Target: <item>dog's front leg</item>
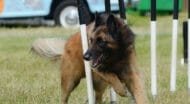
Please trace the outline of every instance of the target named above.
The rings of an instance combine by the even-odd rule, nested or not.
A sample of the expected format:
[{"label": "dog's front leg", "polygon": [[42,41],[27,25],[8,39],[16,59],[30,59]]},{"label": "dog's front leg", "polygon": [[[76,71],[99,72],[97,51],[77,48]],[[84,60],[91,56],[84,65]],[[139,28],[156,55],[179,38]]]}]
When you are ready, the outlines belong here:
[{"label": "dog's front leg", "polygon": [[136,103],[137,104],[148,104],[148,101],[145,95],[145,93],[142,81],[139,74],[136,70],[132,70],[130,73],[130,74],[127,75],[128,79],[127,77],[128,80],[125,81],[127,81],[126,84],[127,87],[130,92],[134,98]]},{"label": "dog's front leg", "polygon": [[129,69],[126,70],[126,73],[124,77],[125,81],[125,83],[129,91],[132,95],[136,103],[137,104],[148,104],[148,102],[145,92],[143,81],[141,78],[141,77],[137,69],[136,64],[135,56],[135,52],[132,52],[129,58],[130,58],[129,61],[130,59],[129,64]]},{"label": "dog's front leg", "polygon": [[125,87],[121,82],[117,76],[118,75],[116,75],[112,73],[101,72],[97,70],[92,70],[99,75],[101,77],[109,84],[113,87],[116,92],[117,93],[121,96],[126,97],[127,95],[127,91]]}]

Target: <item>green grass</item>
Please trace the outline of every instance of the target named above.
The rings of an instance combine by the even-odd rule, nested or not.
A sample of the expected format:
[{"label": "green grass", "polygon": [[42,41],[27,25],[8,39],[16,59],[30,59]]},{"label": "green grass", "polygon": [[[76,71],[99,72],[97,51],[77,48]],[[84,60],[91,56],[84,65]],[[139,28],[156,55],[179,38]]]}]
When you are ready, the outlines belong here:
[{"label": "green grass", "polygon": [[[30,52],[31,43],[38,37],[61,37],[68,38],[70,33],[71,34],[78,30],[66,30],[59,27],[29,27],[25,28],[21,27],[9,28],[5,27],[1,27],[0,30],[0,104],[60,104],[61,95],[60,76],[59,64],[50,62],[35,55]],[[138,67],[141,72],[144,79],[146,91],[150,102],[150,104],[190,104],[190,96],[187,91],[187,67],[180,65],[180,60],[182,57],[182,46],[181,23],[185,19],[186,15],[182,12],[180,15],[180,27],[178,39],[177,70],[177,91],[174,93],[169,92],[171,55],[171,16],[159,16],[158,19],[159,23],[156,25],[158,25],[157,48],[158,88],[158,94],[157,98],[153,101],[150,91],[150,40],[149,29],[150,23],[148,17],[145,17],[128,15],[128,22],[131,26],[134,32],[137,34],[136,39],[136,45],[137,59]],[[72,94],[69,101],[70,104],[85,104],[87,97],[86,85],[85,80],[83,80],[78,87]],[[109,91],[108,89],[104,95],[104,103],[109,104]],[[125,104],[128,102],[128,98],[124,98],[118,97],[119,104]]]}]

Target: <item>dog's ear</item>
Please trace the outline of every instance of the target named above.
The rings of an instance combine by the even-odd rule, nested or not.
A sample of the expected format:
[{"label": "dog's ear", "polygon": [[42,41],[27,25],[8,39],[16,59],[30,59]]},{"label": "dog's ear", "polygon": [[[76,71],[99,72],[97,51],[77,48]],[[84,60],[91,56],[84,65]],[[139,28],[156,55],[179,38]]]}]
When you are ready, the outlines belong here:
[{"label": "dog's ear", "polygon": [[116,20],[116,19],[112,13],[111,16],[110,14],[107,20],[108,33],[114,38],[117,39],[118,37],[118,24]]}]

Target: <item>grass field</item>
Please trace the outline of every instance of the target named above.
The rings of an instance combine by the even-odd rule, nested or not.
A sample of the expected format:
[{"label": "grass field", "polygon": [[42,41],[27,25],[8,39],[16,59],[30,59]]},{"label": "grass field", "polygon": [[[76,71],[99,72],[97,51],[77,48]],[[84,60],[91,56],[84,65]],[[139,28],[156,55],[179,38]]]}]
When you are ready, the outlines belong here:
[{"label": "grass field", "polygon": [[[60,104],[61,95],[60,76],[59,64],[50,62],[35,55],[30,52],[31,43],[37,38],[42,37],[55,37],[68,38],[70,33],[71,34],[78,30],[66,30],[59,27],[1,27],[0,30],[0,104]],[[180,60],[182,57],[182,42],[181,25],[183,20],[185,20],[186,16],[183,12],[180,15],[178,43],[177,72],[177,91],[174,93],[170,93],[169,88],[170,74],[171,52],[171,22],[172,16],[158,16],[158,26],[157,47],[158,88],[158,94],[157,99],[153,100],[150,93],[150,42],[149,27],[150,23],[148,17],[144,17],[128,15],[128,22],[131,26],[134,32],[137,34],[136,39],[136,47],[137,59],[138,67],[142,74],[144,78],[146,90],[150,103],[151,104],[190,104],[190,95],[187,91],[187,67],[180,65]],[[86,84],[84,79],[79,86],[72,94],[69,101],[70,104],[85,104],[87,99]],[[121,104],[127,104],[128,100],[127,98],[118,97],[118,102]],[[109,90],[104,95],[104,104],[109,104]]]}]

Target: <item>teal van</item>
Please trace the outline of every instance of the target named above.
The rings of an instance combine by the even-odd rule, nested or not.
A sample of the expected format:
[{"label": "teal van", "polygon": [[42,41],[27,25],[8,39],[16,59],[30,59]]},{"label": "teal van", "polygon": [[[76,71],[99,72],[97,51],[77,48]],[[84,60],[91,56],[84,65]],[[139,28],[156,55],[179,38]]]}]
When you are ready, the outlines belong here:
[{"label": "teal van", "polygon": [[[78,15],[77,6],[76,0],[0,0],[0,23],[3,24],[8,24],[21,23],[19,22],[26,24],[43,24],[60,25],[66,28],[75,27],[77,27],[79,23],[78,19]],[[95,12],[96,11],[100,12],[104,12],[105,11],[104,4],[104,0],[84,0],[86,4],[85,5],[86,11],[83,12],[87,15],[87,20],[89,20],[91,16],[91,14]],[[111,2],[111,7],[112,11],[119,11],[118,0],[110,0]],[[125,0],[125,4],[126,2],[126,0]]]}]

